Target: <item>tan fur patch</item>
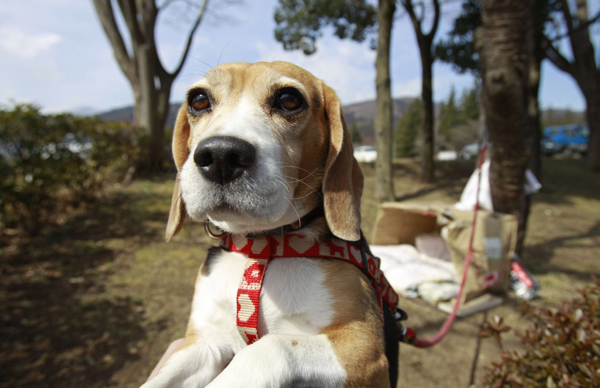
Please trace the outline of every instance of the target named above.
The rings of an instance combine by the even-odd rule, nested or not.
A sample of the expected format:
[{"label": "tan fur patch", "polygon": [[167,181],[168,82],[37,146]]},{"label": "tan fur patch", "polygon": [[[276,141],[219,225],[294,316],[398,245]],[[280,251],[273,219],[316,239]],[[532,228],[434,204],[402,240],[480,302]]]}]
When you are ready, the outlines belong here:
[{"label": "tan fur patch", "polygon": [[326,284],[333,294],[335,315],[332,324],[321,332],[327,335],[341,364],[349,375],[345,387],[389,387],[388,362],[385,353],[382,322],[374,291],[369,282],[356,266],[343,262],[326,260],[322,263],[326,276]]}]

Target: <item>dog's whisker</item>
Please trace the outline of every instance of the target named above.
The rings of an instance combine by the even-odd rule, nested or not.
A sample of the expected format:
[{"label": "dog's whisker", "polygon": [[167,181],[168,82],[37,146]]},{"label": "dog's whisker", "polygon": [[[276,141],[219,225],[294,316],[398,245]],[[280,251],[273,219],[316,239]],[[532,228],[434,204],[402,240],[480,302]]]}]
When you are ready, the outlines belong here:
[{"label": "dog's whisker", "polygon": [[318,172],[318,168],[317,168],[314,170],[312,172],[299,166],[290,165],[288,164],[284,164],[284,162],[274,162],[277,164],[281,165],[281,167],[288,168],[293,168],[309,173],[308,177],[309,176],[313,175],[317,170]]},{"label": "dog's whisker", "polygon": [[294,211],[295,212],[297,217],[298,217],[298,222],[301,223],[301,218],[299,214],[299,213],[296,208],[293,204],[291,200],[286,197],[285,197],[286,199],[289,203],[291,207]]},{"label": "dog's whisker", "polygon": [[306,196],[299,198],[304,198],[314,193],[315,193],[321,197],[322,199],[322,194],[314,187],[310,185],[302,180],[297,179],[292,177],[288,177],[286,178],[294,181],[298,183],[301,183],[307,187],[311,190]]},{"label": "dog's whisker", "polygon": [[208,67],[210,68],[208,69],[213,69],[214,67],[215,66],[211,65],[208,63],[202,60],[197,57],[190,55],[190,57],[191,57],[197,61],[200,62]]},{"label": "dog's whisker", "polygon": [[275,179],[273,180],[276,182],[282,184],[284,188],[285,188],[287,192],[291,194],[291,187],[285,182],[281,180]]},{"label": "dog's whisker", "polygon": [[[301,200],[309,197],[315,193],[310,192],[310,193],[307,194],[299,197],[295,197],[294,200]],[[320,197],[321,196],[320,193],[317,192],[317,195],[318,193]]]}]

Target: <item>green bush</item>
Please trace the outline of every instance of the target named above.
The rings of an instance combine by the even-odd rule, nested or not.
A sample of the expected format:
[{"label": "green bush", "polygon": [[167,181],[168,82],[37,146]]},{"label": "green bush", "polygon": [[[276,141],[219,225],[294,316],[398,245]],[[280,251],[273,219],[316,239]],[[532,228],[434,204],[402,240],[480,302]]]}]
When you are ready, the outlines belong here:
[{"label": "green bush", "polygon": [[581,296],[563,304],[557,309],[534,309],[525,304],[525,313],[533,318],[534,325],[523,333],[517,333],[527,348],[525,352],[502,353],[502,362],[492,364],[486,374],[486,384],[495,387],[600,387],[600,283],[594,278],[594,286],[580,290]]},{"label": "green bush", "polygon": [[11,110],[0,110],[0,226],[28,228],[36,225],[39,220],[57,209],[61,202],[68,199],[75,202],[90,200],[105,183],[124,178],[141,159],[142,143],[146,141],[135,127],[124,123],[107,122],[97,117],[80,117],[67,114],[45,115],[40,113],[39,108],[29,105],[17,105]]}]

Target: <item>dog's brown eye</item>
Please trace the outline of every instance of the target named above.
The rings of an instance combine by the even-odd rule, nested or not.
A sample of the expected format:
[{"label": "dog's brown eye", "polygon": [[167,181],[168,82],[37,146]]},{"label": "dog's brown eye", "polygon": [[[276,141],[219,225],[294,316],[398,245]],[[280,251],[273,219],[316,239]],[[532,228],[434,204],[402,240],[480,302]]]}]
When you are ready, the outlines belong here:
[{"label": "dog's brown eye", "polygon": [[292,112],[298,110],[303,107],[304,101],[301,96],[296,90],[292,89],[283,89],[277,96],[275,100],[274,107],[282,110],[285,112]]},{"label": "dog's brown eye", "polygon": [[206,94],[202,93],[200,93],[194,97],[191,101],[189,105],[192,111],[197,112],[208,109],[210,107],[210,103],[209,99]]},{"label": "dog's brown eye", "polygon": [[279,98],[279,104],[280,102],[282,108],[287,111],[292,111],[298,109],[301,105],[301,103],[297,96],[294,95],[289,93],[284,93],[286,94],[282,94]]}]

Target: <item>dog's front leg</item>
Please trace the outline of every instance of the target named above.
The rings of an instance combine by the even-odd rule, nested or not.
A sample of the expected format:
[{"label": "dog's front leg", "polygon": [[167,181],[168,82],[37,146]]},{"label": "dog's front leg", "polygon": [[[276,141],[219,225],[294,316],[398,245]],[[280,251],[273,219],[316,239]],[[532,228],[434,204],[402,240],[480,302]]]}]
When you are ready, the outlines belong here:
[{"label": "dog's front leg", "polygon": [[208,387],[213,388],[252,387],[261,388],[271,387],[275,388],[297,386],[341,387],[347,375],[338,360],[331,344],[326,335],[281,335],[269,334],[253,344],[239,351],[228,366]]},{"label": "dog's front leg", "polygon": [[165,387],[174,388],[190,388],[205,387],[224,369],[234,356],[234,351],[233,346],[226,341],[217,341],[213,339],[200,339],[196,337],[191,337],[186,339],[176,351],[169,357],[156,376],[144,384],[141,388],[161,388]]}]

